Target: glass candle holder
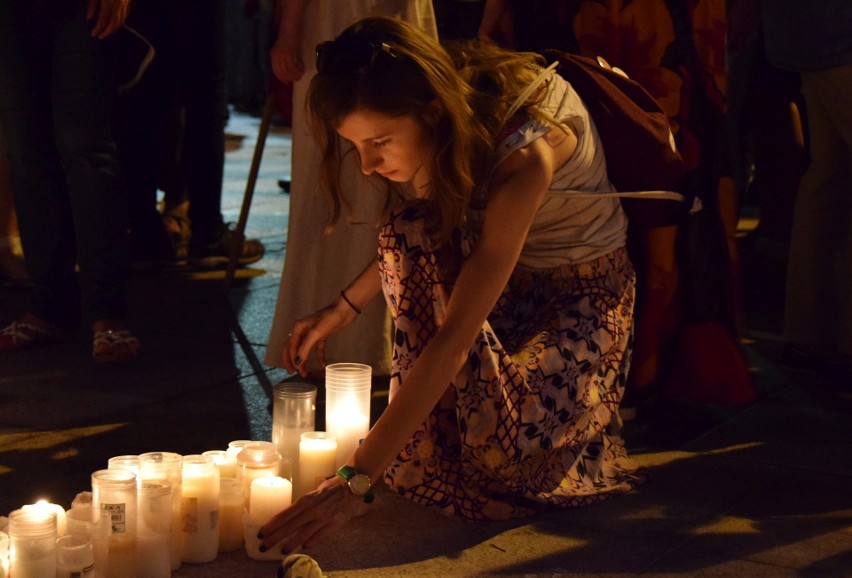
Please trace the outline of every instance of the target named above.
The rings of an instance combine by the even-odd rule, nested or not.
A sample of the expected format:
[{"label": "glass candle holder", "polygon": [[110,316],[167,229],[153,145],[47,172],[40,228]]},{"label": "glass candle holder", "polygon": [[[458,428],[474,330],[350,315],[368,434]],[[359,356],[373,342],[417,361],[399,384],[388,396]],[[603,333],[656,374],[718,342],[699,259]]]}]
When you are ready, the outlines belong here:
[{"label": "glass candle holder", "polygon": [[218,468],[211,457],[199,455],[184,456],[183,463],[182,510],[182,561],[192,563],[204,563],[214,561],[218,552],[219,530],[219,506],[220,476]]},{"label": "glass candle holder", "polygon": [[245,532],[245,539],[246,553],[250,558],[262,560],[281,559],[286,555],[281,552],[281,548],[273,548],[267,552],[260,552],[260,540],[257,538],[260,528],[277,514],[289,506],[292,499],[292,485],[290,481],[280,476],[257,478],[252,481],[251,501],[249,509]]},{"label": "glass candle holder", "polygon": [[121,455],[119,456],[115,456],[108,459],[108,469],[116,469],[128,471],[138,475],[139,471],[139,455]]},{"label": "glass candle holder", "polygon": [[87,537],[79,535],[67,535],[57,540],[57,578],[85,578],[94,577],[94,551],[92,541]]},{"label": "glass candle holder", "polygon": [[313,385],[302,383],[278,383],[273,389],[272,442],[277,446],[281,459],[280,476],[293,481],[298,464],[298,452],[301,433],[315,430],[315,421],[317,388]]},{"label": "glass candle holder", "polygon": [[336,474],[337,466],[337,445],[335,437],[324,431],[302,433],[300,442],[299,463],[299,477],[294,499],[315,489],[325,479]]},{"label": "glass candle holder", "polygon": [[279,476],[281,459],[275,444],[264,441],[254,441],[244,446],[237,456],[237,478],[241,480],[245,507],[249,508],[250,498],[250,485],[253,480],[262,477]]},{"label": "glass candle holder", "polygon": [[136,572],[137,488],[137,476],[129,471],[104,469],[92,473],[93,509],[93,538],[95,562],[98,573],[109,578],[135,578]]},{"label": "glass candle holder", "polygon": [[139,455],[139,472],[140,480],[144,482],[151,481],[167,481],[172,487],[172,519],[170,544],[171,570],[173,571],[179,568],[181,564],[181,534],[180,530],[182,499],[182,456],[176,453],[168,452],[150,452]]},{"label": "glass candle holder", "polygon": [[245,508],[241,481],[234,478],[220,478],[219,524],[219,552],[229,552],[237,550],[243,546],[243,516]]},{"label": "glass candle holder", "polygon": [[9,574],[9,536],[4,532],[0,532],[0,578],[8,578]]},{"label": "glass candle holder", "polygon": [[169,481],[144,481],[139,484],[137,491],[137,578],[159,578],[171,576],[171,553],[172,515],[171,511],[172,489]]},{"label": "glass candle holder", "polygon": [[46,500],[39,500],[34,504],[22,506],[22,509],[27,510],[34,509],[42,511],[52,511],[56,513],[57,527],[57,537],[62,537],[66,534],[67,524],[67,516],[65,510],[61,505],[50,503]]},{"label": "glass candle holder", "polygon": [[251,443],[254,443],[253,440],[236,440],[229,442],[228,447],[226,451],[234,456],[238,455],[245,446]]},{"label": "glass candle holder", "polygon": [[368,434],[370,423],[371,366],[355,363],[335,363],[327,366],[325,376],[326,400],[326,431],[337,440],[337,453],[336,462],[342,465],[354,452],[363,438]]},{"label": "glass candle holder", "polygon": [[93,515],[91,505],[87,506],[79,506],[73,507],[66,512],[66,535],[77,535],[86,537],[92,540],[93,534],[93,524],[92,517]]},{"label": "glass candle holder", "polygon": [[210,450],[202,453],[201,455],[212,458],[219,470],[220,478],[236,478],[236,454],[230,453],[224,450]]},{"label": "glass candle holder", "polygon": [[57,533],[56,528],[56,513],[52,511],[30,509],[30,510],[19,509],[9,513],[9,563],[10,575],[29,578],[55,578],[57,569],[56,550]]}]

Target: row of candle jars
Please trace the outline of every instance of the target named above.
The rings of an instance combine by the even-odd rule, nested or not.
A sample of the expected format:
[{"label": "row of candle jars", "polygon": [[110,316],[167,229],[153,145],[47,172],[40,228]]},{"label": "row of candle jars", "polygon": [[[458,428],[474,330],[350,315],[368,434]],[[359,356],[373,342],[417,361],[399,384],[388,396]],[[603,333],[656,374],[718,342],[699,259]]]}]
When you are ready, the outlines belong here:
[{"label": "row of candle jars", "polygon": [[248,557],[261,560],[282,559],[284,555],[274,549],[260,553],[257,530],[296,497],[313,489],[350,456],[369,429],[371,367],[358,364],[332,364],[326,370],[326,432],[314,431],[316,388],[308,384],[284,383],[274,387],[273,442],[246,440],[231,441],[227,450],[211,450],[199,455],[182,456],[168,451],[111,457],[107,469],[94,472],[89,502],[84,491],[67,512],[58,505],[44,503],[26,506],[10,515],[9,559],[3,557],[5,535],[0,533],[0,578],[22,576],[28,578],[95,575],[116,578],[167,577],[184,562],[201,563],[213,561],[219,552],[232,551],[244,546]]}]

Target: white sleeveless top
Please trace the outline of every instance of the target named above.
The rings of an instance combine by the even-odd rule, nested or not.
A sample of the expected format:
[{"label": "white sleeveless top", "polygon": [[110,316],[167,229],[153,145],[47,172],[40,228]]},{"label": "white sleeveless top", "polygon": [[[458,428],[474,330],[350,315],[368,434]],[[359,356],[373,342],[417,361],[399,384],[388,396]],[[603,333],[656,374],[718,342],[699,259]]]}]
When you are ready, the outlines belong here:
[{"label": "white sleeveless top", "polygon": [[[561,123],[568,125],[576,132],[578,140],[576,149],[569,161],[555,172],[550,188],[533,221],[519,259],[519,266],[531,269],[545,269],[567,264],[577,264],[591,261],[625,245],[626,241],[627,219],[622,210],[619,198],[566,198],[553,195],[554,191],[576,191],[610,193],[615,191],[607,176],[605,159],[597,132],[585,106],[569,83],[554,72],[549,80],[546,96],[541,106],[544,112]],[[513,152],[557,128],[538,120],[531,119],[509,134],[497,147],[497,165]]]}]

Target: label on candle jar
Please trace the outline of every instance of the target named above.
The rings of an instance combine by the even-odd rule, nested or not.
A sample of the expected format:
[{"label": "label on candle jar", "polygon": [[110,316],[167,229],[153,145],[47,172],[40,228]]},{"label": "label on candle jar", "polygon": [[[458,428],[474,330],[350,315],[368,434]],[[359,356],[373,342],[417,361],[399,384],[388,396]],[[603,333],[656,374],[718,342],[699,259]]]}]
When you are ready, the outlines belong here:
[{"label": "label on candle jar", "polygon": [[182,504],[182,530],[185,532],[198,532],[198,499],[194,497],[183,497]]},{"label": "label on candle jar", "polygon": [[118,503],[116,504],[101,504],[102,515],[108,516],[110,521],[111,529],[111,534],[121,534],[126,532],[126,505],[123,503]]}]

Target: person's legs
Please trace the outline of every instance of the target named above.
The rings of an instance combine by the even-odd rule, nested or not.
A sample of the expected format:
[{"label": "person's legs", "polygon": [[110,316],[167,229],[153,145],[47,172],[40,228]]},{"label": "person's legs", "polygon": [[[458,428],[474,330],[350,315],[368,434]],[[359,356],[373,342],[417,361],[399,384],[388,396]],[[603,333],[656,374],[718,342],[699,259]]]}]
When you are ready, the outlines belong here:
[{"label": "person's legs", "polygon": [[67,187],[54,137],[54,124],[50,100],[53,40],[53,24],[38,21],[28,3],[6,2],[0,4],[0,89],[0,117],[6,136],[10,166],[10,176],[26,263],[35,287],[28,307],[31,314],[55,327],[70,328],[80,320],[79,292],[74,274],[75,258],[74,233]]},{"label": "person's legs", "polygon": [[850,255],[848,245],[836,242],[848,231],[852,201],[850,165],[850,144],[852,140],[852,116],[848,104],[852,89],[852,64],[837,69],[802,75],[810,135],[811,162],[802,180],[795,207],[788,270],[784,334],[789,343],[809,346],[831,353],[840,338],[840,320],[848,317],[848,304],[843,302],[839,289],[848,293],[848,280],[838,276]]},{"label": "person's legs", "polygon": [[218,240],[223,224],[221,213],[221,199],[224,162],[224,132],[227,114],[225,63],[225,28],[224,15],[225,5],[224,0],[181,2],[176,14],[181,95],[185,106],[185,131],[183,143],[183,163],[190,201],[189,214],[195,240],[199,243],[208,244]]},{"label": "person's legs", "polygon": [[129,271],[129,243],[126,193],[120,167],[114,133],[115,95],[113,38],[102,40],[92,38],[89,33],[90,25],[81,9],[74,21],[56,26],[52,85],[56,140],[65,169],[71,199],[78,249],[78,259],[86,303],[94,320],[122,318],[127,313],[126,288]]}]

